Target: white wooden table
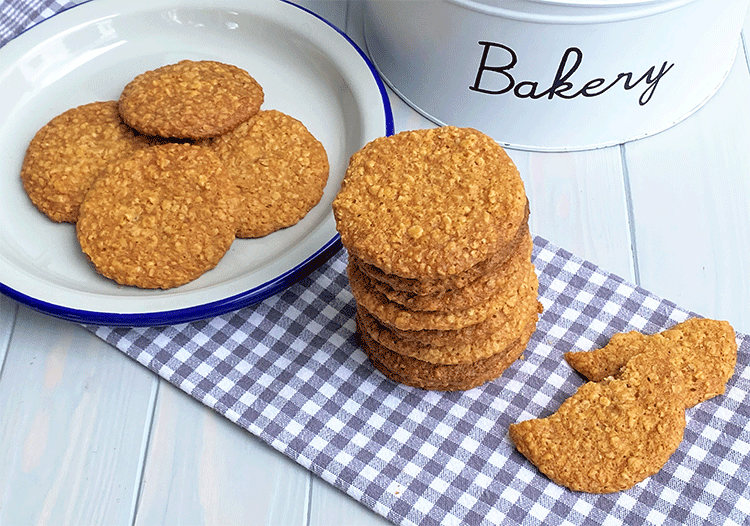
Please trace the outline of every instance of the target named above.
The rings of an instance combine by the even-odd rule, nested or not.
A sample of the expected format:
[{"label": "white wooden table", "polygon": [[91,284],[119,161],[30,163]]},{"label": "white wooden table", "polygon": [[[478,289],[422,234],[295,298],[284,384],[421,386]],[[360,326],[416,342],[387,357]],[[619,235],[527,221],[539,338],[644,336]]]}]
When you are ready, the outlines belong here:
[{"label": "white wooden table", "polygon": [[[39,314],[4,296],[0,298],[0,524],[195,524],[364,525],[385,524],[384,520],[224,418],[215,413],[77,325]],[[509,152],[521,171],[530,201],[532,232],[656,294],[704,316],[729,320],[738,332],[750,333],[750,16],[735,66],[721,90],[705,107],[677,126],[653,137],[608,148],[572,153]],[[361,5],[343,0],[303,2],[361,42]],[[397,131],[432,125],[391,94]]]}]

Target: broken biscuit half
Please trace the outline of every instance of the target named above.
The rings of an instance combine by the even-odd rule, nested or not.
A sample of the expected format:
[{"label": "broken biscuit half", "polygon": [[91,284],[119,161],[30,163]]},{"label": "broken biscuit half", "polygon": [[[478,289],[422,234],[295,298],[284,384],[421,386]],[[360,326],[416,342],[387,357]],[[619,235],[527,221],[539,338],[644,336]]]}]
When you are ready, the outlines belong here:
[{"label": "broken biscuit half", "polygon": [[628,489],[661,469],[682,441],[685,424],[685,410],[705,400],[724,393],[726,384],[734,371],[737,358],[737,345],[734,331],[728,322],[697,318],[693,318],[655,335],[644,335],[635,331],[615,335],[605,347],[592,351],[566,353],[565,358],[571,366],[590,380],[548,417],[528,420],[510,425],[510,437],[517,449],[550,479],[575,491],[607,493]]},{"label": "broken biscuit half", "polygon": [[575,491],[595,493],[609,493],[627,489],[659,471],[682,441],[685,426],[684,387],[682,376],[676,366],[660,352],[653,351],[639,354],[627,363],[619,377],[584,384],[549,417],[523,421],[510,426],[510,437],[517,449],[551,480]]},{"label": "broken biscuit half", "polygon": [[600,381],[609,376],[616,376],[627,362],[636,355],[653,348],[669,349],[684,378],[686,389],[686,407],[691,407],[705,400],[724,393],[726,384],[734,371],[737,358],[737,344],[734,330],[728,322],[702,318],[691,318],[665,331],[651,335],[645,335],[635,331],[615,334],[604,348],[591,351],[568,352],[564,356],[570,366],[591,381]]}]

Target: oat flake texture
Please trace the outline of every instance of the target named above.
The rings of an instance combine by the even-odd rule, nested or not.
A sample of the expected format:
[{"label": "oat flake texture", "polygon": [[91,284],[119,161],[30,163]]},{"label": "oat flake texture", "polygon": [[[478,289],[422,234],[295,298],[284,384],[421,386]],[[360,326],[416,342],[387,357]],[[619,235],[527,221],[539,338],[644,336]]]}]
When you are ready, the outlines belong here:
[{"label": "oat flake texture", "polygon": [[615,334],[604,348],[591,351],[569,352],[565,354],[566,361],[576,370],[592,381],[599,381],[609,376],[619,375],[622,368],[632,357],[649,350],[660,349],[669,354],[679,369],[686,385],[686,407],[691,407],[710,398],[724,393],[726,383],[734,372],[737,359],[737,344],[734,330],[727,321],[702,318],[692,318],[665,331],[651,335],[645,335],[636,331]]},{"label": "oat flake texture", "polygon": [[119,110],[124,121],[141,133],[165,137],[199,139],[217,136],[232,130],[258,112],[264,100],[263,90],[259,83],[244,70],[236,66],[214,61],[196,61],[185,60],[142,73],[125,86],[119,100]]},{"label": "oat flake texture", "polygon": [[510,426],[510,437],[520,452],[552,480],[573,490],[594,493],[608,493],[627,489],[661,469],[682,441],[686,423],[683,399],[684,388],[679,371],[672,362],[659,352],[646,352],[635,357],[626,365],[620,377],[585,383],[549,417],[527,420]]},{"label": "oat flake texture", "polygon": [[235,213],[237,205],[237,190],[214,152],[205,147],[187,144],[164,144],[141,150],[111,165],[92,187],[83,201],[77,226],[77,237],[84,252],[101,274],[121,284],[147,288],[172,288],[192,281],[216,265],[229,248],[235,237]]},{"label": "oat flake texture", "polygon": [[76,223],[78,210],[88,188],[106,166],[124,152],[147,145],[146,141],[136,135],[120,118],[115,100],[91,103],[72,108],[53,118],[35,134],[27,149],[21,171],[21,179],[25,190],[32,202],[41,212],[54,221]]},{"label": "oat flake texture", "polygon": [[235,130],[216,139],[213,146],[240,190],[240,202],[237,237],[246,238],[261,237],[299,222],[321,199],[328,179],[329,167],[327,155],[323,146],[300,121],[277,110],[267,110],[261,112]]},{"label": "oat flake texture", "polygon": [[470,128],[443,127],[432,129],[409,131],[374,140],[352,156],[340,191],[333,204],[337,228],[349,252],[387,273],[409,278],[427,279],[458,274],[487,259],[513,240],[525,218],[526,196],[518,170],[502,148],[488,136]]}]

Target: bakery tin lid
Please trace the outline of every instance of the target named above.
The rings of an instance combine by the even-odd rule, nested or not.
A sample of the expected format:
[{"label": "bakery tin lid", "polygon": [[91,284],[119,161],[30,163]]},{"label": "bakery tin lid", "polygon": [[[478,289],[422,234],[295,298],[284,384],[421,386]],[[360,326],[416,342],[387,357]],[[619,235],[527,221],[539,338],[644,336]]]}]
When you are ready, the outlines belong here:
[{"label": "bakery tin lid", "polygon": [[489,15],[514,20],[552,24],[577,24],[614,22],[652,16],[682,7],[697,0],[445,0],[463,8]]}]

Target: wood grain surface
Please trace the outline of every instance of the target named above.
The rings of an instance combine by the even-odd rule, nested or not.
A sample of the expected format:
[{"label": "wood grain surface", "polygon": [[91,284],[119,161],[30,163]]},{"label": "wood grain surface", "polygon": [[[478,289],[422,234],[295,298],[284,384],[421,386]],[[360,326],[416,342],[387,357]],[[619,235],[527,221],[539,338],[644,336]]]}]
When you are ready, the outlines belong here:
[{"label": "wood grain surface", "polygon": [[[156,376],[77,325],[40,314],[0,296],[0,524],[110,524],[121,525],[190,524],[311,526],[326,525],[380,525],[386,521],[251,435]],[[703,108],[680,124],[655,136],[613,147],[570,153],[538,153],[508,150],[523,176],[531,206],[531,232],[700,315],[729,320],[739,332],[750,333],[750,63],[748,50],[750,21],[747,17],[738,58],[725,84]],[[361,43],[362,5],[358,2],[311,0],[303,2]],[[434,126],[390,93],[397,130]]]}]

